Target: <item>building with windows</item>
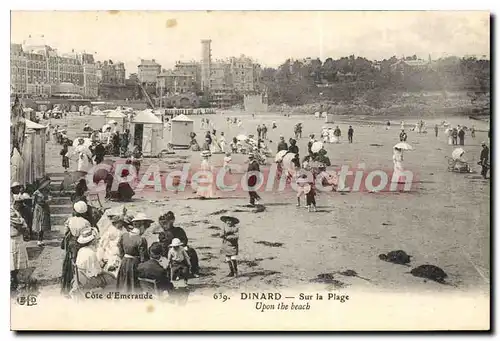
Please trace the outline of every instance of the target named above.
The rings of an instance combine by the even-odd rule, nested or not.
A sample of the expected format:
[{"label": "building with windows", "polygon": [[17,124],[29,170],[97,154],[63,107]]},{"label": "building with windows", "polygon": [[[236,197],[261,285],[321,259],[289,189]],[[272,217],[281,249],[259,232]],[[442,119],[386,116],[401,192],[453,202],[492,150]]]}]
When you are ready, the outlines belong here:
[{"label": "building with windows", "polygon": [[99,84],[112,85],[119,85],[124,86],[126,77],[125,76],[125,67],[123,62],[118,62],[114,63],[110,59],[109,61],[97,62],[96,67],[96,71],[97,79]]},{"label": "building with windows", "polygon": [[141,59],[141,63],[138,67],[138,78],[140,83],[147,86],[156,86],[157,77],[161,72],[161,65],[156,62],[155,59],[149,60]]},{"label": "building with windows", "polygon": [[175,70],[166,70],[157,76],[156,88],[157,86],[157,94],[161,96],[164,94],[178,94],[195,92],[196,90],[194,78],[191,74],[185,74],[179,71]]},{"label": "building with windows", "polygon": [[[58,54],[56,50],[47,45],[30,45],[24,46],[20,44],[11,44],[11,88],[14,93],[29,97],[47,97],[58,94],[62,88],[67,94],[68,84],[72,84],[71,90],[80,95],[87,97],[93,97],[97,96],[97,83],[95,80],[95,69],[92,55],[84,53],[80,54],[74,53],[62,55]],[[60,83],[66,84],[61,88]]]}]

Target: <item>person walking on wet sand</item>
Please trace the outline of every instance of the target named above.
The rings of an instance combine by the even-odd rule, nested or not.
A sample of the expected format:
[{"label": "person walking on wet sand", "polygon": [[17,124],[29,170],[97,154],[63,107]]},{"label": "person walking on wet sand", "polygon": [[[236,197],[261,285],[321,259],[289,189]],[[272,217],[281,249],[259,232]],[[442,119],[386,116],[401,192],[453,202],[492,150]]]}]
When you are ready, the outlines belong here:
[{"label": "person walking on wet sand", "polygon": [[262,130],[261,126],[259,124],[256,129],[257,131],[258,139],[259,139],[261,138]]},{"label": "person walking on wet sand", "polygon": [[459,144],[463,146],[464,145],[465,135],[465,129],[464,131],[463,127],[460,127],[459,131],[458,132]]},{"label": "person walking on wet sand", "polygon": [[221,234],[222,242],[221,253],[225,256],[225,260],[228,264],[230,271],[227,277],[234,277],[238,275],[237,258],[239,250],[239,229],[236,225],[239,223],[239,219],[229,216],[221,216],[221,221],[225,223]]},{"label": "person walking on wet sand", "polygon": [[[260,169],[259,164],[255,158],[253,153],[249,153],[248,155],[249,159],[249,164],[247,172],[260,172]],[[254,206],[255,204],[259,204],[260,197],[257,193],[256,191],[252,190],[249,189],[249,191],[250,205]],[[250,175],[248,178],[247,183],[248,187],[252,187],[256,185],[258,180],[256,175]]]},{"label": "person walking on wet sand", "polygon": [[479,164],[481,165],[481,174],[485,180],[487,178],[487,174],[489,167],[488,163],[489,157],[489,149],[484,140],[481,144],[481,145],[483,149],[481,151]]},{"label": "person walking on wet sand", "polygon": [[404,130],[401,130],[401,132],[399,136],[400,140],[400,142],[406,142],[407,138],[407,135]]},{"label": "person walking on wet sand", "polygon": [[349,143],[353,143],[353,136],[354,130],[350,124],[348,131],[348,141]]}]

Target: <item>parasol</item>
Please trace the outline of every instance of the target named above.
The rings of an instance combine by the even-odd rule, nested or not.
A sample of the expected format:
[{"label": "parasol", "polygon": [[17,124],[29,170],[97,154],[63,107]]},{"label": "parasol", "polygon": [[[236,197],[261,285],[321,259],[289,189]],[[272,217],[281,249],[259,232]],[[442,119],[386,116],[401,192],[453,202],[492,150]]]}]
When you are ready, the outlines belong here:
[{"label": "parasol", "polygon": [[392,148],[404,150],[413,150],[413,147],[407,143],[405,142],[401,142],[397,144]]},{"label": "parasol", "polygon": [[452,158],[456,160],[457,159],[461,158],[465,152],[465,150],[461,148],[456,148],[452,153]]},{"label": "parasol", "polygon": [[238,135],[236,138],[238,139],[236,140],[243,141],[244,141],[248,139],[248,137],[246,135],[242,134]]},{"label": "parasol", "polygon": [[104,124],[106,125],[103,125],[102,130],[102,132],[104,132],[108,129],[112,127],[108,124]]},{"label": "parasol", "polygon": [[311,151],[314,153],[316,153],[320,151],[323,147],[323,143],[319,141],[315,142],[314,142],[311,147]]},{"label": "parasol", "polygon": [[[85,147],[89,147],[93,144],[92,143],[91,139],[87,138],[83,138],[84,142],[83,144]],[[77,147],[79,144],[79,140],[78,138],[73,141],[73,147]]]},{"label": "parasol", "polygon": [[281,162],[283,161],[283,157],[289,152],[286,150],[282,150],[278,152],[275,157],[275,162]]},{"label": "parasol", "polygon": [[294,165],[292,161],[296,155],[295,153],[288,153],[283,157],[282,162],[285,169],[294,169]]}]

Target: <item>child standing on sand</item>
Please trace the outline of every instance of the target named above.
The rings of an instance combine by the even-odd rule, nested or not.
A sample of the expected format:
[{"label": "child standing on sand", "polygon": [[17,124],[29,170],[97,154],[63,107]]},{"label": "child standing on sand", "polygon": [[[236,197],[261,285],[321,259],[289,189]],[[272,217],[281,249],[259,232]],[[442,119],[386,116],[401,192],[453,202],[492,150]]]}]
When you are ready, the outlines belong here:
[{"label": "child standing on sand", "polygon": [[229,172],[227,173],[231,174],[231,169],[230,164],[232,160],[230,152],[226,152],[226,157],[225,155],[223,162],[224,160],[223,166],[226,172]]},{"label": "child standing on sand", "polygon": [[170,266],[171,272],[171,280],[173,281],[180,277],[183,278],[186,285],[188,284],[188,280],[191,269],[191,265],[189,256],[182,243],[179,238],[174,238],[169,246],[170,248],[168,252],[167,259],[167,267]]},{"label": "child standing on sand", "polygon": [[239,229],[236,225],[239,223],[239,219],[229,216],[222,216],[220,219],[226,224],[223,229],[221,237],[222,239],[222,244],[221,253],[225,255],[225,260],[229,266],[230,272],[226,277],[234,277],[238,275],[237,260],[239,249]]}]

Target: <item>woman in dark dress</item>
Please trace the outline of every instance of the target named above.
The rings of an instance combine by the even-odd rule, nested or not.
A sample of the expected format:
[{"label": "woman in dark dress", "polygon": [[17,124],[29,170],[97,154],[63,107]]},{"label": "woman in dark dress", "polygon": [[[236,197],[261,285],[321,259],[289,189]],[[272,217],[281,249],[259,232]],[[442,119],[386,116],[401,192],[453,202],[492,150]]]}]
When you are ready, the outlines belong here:
[{"label": "woman in dark dress", "polygon": [[85,203],[80,201],[74,204],[73,208],[74,210],[73,216],[67,219],[65,223],[65,234],[60,246],[65,252],[65,256],[62,268],[61,289],[61,293],[67,294],[71,291],[74,274],[74,267],[73,265],[76,260],[79,247],[77,240],[80,235],[81,231],[87,228],[90,228],[90,222],[83,217],[86,213],[88,208]]},{"label": "woman in dark dress", "polygon": [[43,246],[43,237],[44,231],[51,231],[50,207],[48,203],[49,199],[49,186],[51,181],[49,177],[45,177],[44,179],[40,181],[40,184],[38,188],[33,194],[33,218],[32,231],[38,234],[38,246]]},{"label": "woman in dark dress", "polygon": [[65,173],[69,167],[69,157],[65,156],[68,154],[68,141],[66,138],[63,143],[63,146],[60,152],[60,154],[62,158],[62,166],[65,170]]},{"label": "woman in dark dress", "polygon": [[117,277],[117,289],[123,292],[132,292],[141,289],[138,279],[138,271],[137,269],[139,264],[149,260],[147,241],[142,235],[141,230],[130,225],[126,225],[128,232],[122,235],[118,243],[119,254],[122,259]]}]

